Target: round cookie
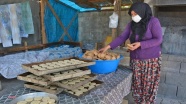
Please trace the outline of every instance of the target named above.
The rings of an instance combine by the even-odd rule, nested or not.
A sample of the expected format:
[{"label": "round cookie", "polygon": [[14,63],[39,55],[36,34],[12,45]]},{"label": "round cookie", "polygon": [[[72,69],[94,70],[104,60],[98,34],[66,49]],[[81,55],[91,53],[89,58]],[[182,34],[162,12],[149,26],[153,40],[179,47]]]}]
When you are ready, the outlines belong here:
[{"label": "round cookie", "polygon": [[51,85],[50,89],[54,90],[58,88],[54,86],[52,86]]},{"label": "round cookie", "polygon": [[49,99],[48,102],[49,104],[54,103],[55,103],[55,99]]},{"label": "round cookie", "polygon": [[40,104],[41,101],[33,101],[29,104]]},{"label": "round cookie", "polygon": [[27,104],[27,102],[25,101],[21,101],[17,102],[17,104]]},{"label": "round cookie", "polygon": [[37,68],[37,70],[41,71],[46,70],[48,69],[44,68]]},{"label": "round cookie", "polygon": [[35,97],[34,100],[37,101],[42,100],[42,97]]},{"label": "round cookie", "polygon": [[42,101],[45,102],[49,102],[47,101],[51,98],[49,97],[43,97]]},{"label": "round cookie", "polygon": [[40,102],[40,104],[48,104],[48,102]]},{"label": "round cookie", "polygon": [[25,99],[26,102],[30,102],[33,101],[33,98],[29,98]]}]

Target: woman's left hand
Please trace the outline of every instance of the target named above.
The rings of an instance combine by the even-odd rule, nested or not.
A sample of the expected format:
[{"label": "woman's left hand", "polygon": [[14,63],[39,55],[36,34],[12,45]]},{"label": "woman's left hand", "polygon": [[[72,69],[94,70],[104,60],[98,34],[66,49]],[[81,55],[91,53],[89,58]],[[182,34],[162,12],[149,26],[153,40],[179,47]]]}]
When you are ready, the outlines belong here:
[{"label": "woman's left hand", "polygon": [[141,47],[140,42],[136,42],[130,45],[134,46],[132,47],[128,47],[129,50],[133,51],[140,47],[140,45]]}]

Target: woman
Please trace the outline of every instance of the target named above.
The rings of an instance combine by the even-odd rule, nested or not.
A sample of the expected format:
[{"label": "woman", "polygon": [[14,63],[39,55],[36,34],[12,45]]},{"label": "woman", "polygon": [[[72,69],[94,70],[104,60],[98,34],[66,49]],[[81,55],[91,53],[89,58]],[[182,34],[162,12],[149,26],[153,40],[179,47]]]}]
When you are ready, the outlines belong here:
[{"label": "woman", "polygon": [[122,34],[113,41],[108,45],[100,50],[100,52],[105,52],[109,49],[115,49],[115,48],[123,43],[129,38],[131,44],[127,46],[130,51],[130,56],[131,62],[130,60],[130,65],[133,71],[133,82],[132,87],[133,97],[136,103],[139,104],[154,104],[155,97],[156,97],[160,79],[161,56],[161,46],[160,46],[162,42],[162,32],[160,23],[158,19],[154,17],[152,17],[152,12],[149,5],[145,3],[139,2],[137,2],[132,5],[128,12],[132,19],[132,20],[126,27]]}]

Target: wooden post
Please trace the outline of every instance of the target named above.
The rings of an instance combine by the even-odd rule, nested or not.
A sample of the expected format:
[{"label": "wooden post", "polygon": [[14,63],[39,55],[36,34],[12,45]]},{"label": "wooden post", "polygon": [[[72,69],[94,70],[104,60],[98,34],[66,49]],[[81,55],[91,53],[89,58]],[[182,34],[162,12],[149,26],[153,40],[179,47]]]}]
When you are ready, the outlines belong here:
[{"label": "wooden post", "polygon": [[116,2],[114,6],[114,13],[115,11],[118,15],[118,24],[117,28],[113,28],[112,31],[112,39],[115,39],[119,34],[119,24],[121,13],[121,0],[116,0]]},{"label": "wooden post", "polygon": [[40,3],[40,8],[41,12],[40,10],[41,14],[41,20],[40,18],[41,22],[41,29],[42,39],[42,43],[45,44],[47,43],[47,40],[45,30],[44,17],[44,13],[46,4],[45,0],[41,0]]},{"label": "wooden post", "polygon": [[28,47],[26,46],[28,46],[26,40],[24,43],[25,51],[28,51]]},{"label": "wooden post", "polygon": [[0,80],[0,92],[2,89],[2,85]]}]

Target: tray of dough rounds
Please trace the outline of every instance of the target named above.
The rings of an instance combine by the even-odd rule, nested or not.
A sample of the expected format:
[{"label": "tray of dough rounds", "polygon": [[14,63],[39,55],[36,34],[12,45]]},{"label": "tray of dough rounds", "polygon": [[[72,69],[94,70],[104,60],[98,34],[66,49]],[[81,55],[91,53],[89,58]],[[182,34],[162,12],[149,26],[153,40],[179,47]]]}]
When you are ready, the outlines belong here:
[{"label": "tray of dough rounds", "polygon": [[24,64],[22,65],[23,69],[27,70],[27,71],[39,76],[43,75],[57,72],[71,69],[79,68],[88,66],[93,65],[96,63],[93,61],[83,59],[75,58],[65,58],[67,59],[63,59],[48,61],[40,62],[36,63]]},{"label": "tray of dough rounds", "polygon": [[68,70],[54,73],[49,74],[45,75],[42,76],[44,77],[52,82],[61,81],[61,80],[73,78],[85,75],[90,74],[91,74],[91,72],[88,68],[84,67],[83,68],[75,69]]},{"label": "tray of dough rounds", "polygon": [[52,82],[41,76],[37,76],[29,72],[22,74],[17,77],[17,79],[24,81],[33,83],[38,84],[45,86],[47,86],[51,84]]},{"label": "tray of dough rounds", "polygon": [[96,75],[92,74],[87,74],[89,75],[80,76],[82,77],[77,77],[69,79],[61,80],[63,81],[55,82],[54,84],[65,89],[72,90],[73,90],[83,85],[92,81],[96,79]]},{"label": "tray of dough rounds", "polygon": [[56,95],[43,92],[34,92],[36,93],[31,93],[22,95],[12,100],[9,104],[58,104],[58,97]]},{"label": "tray of dough rounds", "polygon": [[27,88],[33,89],[33,90],[45,92],[53,94],[58,94],[62,92],[63,90],[57,86],[53,85],[45,86],[37,84],[33,84],[33,83],[28,82],[24,84],[24,87]]},{"label": "tray of dough rounds", "polygon": [[90,82],[77,88],[78,89],[70,90],[66,90],[68,89],[64,90],[64,93],[68,94],[73,97],[78,98],[82,97],[88,94],[92,91],[98,89],[96,88],[102,87],[100,86],[104,83],[98,80],[94,80]]}]

